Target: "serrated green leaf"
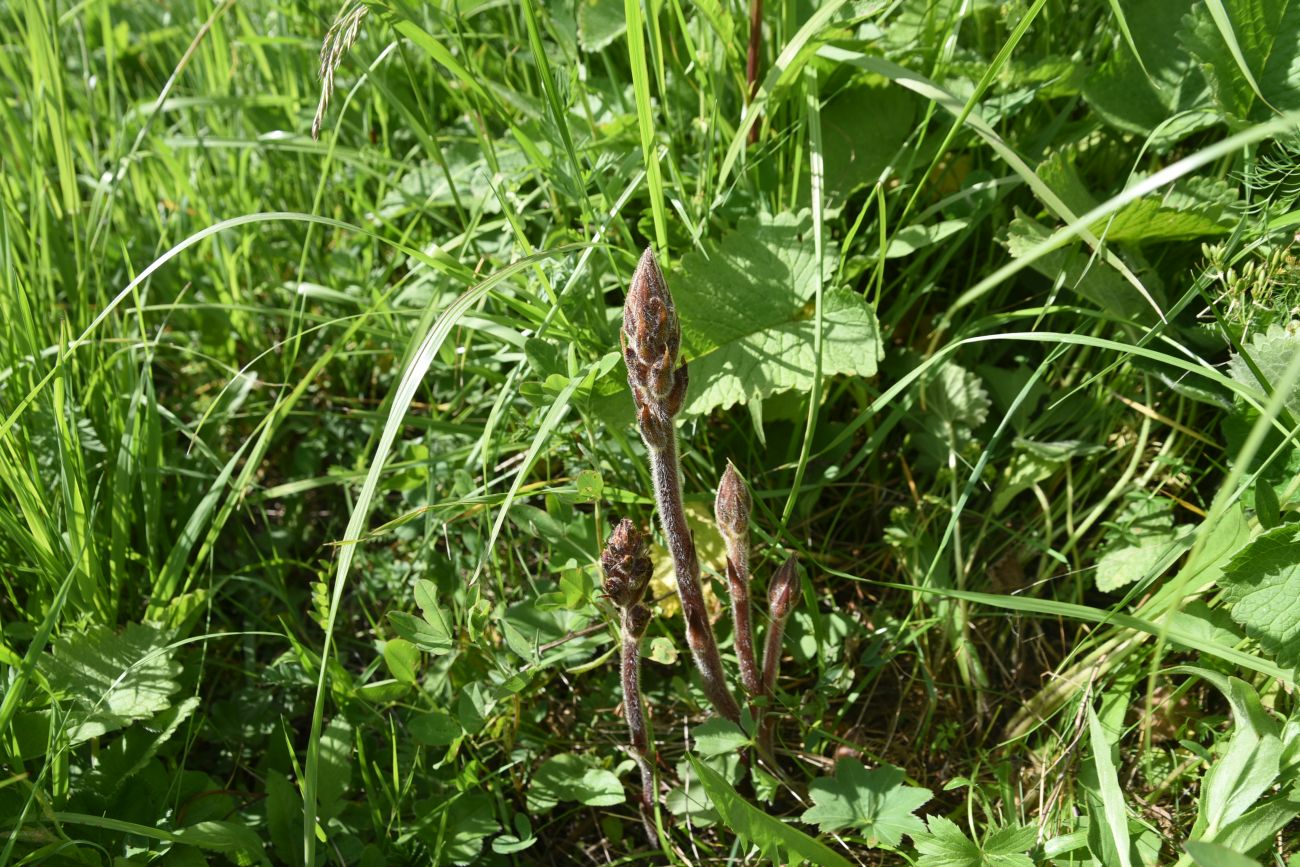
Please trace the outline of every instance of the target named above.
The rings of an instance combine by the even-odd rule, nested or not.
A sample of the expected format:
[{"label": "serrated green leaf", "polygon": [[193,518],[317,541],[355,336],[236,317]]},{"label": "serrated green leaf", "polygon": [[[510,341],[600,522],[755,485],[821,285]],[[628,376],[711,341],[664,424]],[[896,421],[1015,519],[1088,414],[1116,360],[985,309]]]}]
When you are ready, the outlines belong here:
[{"label": "serrated green leaf", "polygon": [[806,862],[822,867],[849,867],[850,862],[816,839],[753,806],[741,797],[721,775],[693,757],[688,755],[692,767],[723,823],[740,838],[756,847],[775,863],[796,866]]},{"label": "serrated green leaf", "polygon": [[[1220,110],[1226,115],[1239,120],[1264,119],[1274,112],[1300,109],[1300,3],[1295,0],[1223,0],[1222,9],[1226,16],[1226,35],[1206,2],[1197,3],[1183,21],[1182,42],[1197,58]],[[1243,61],[1259,91],[1258,96],[1250,79],[1241,70]]]},{"label": "serrated green leaf", "polygon": [[103,626],[92,626],[84,632],[65,632],[53,642],[52,653],[41,660],[40,667],[52,688],[74,705],[66,735],[75,744],[150,717],[170,707],[170,698],[179,688],[180,664],[173,659],[173,650],[167,646],[167,635],[155,627],[131,623],[119,634]]},{"label": "serrated green leaf", "polygon": [[1232,558],[1219,580],[1234,619],[1267,650],[1275,654],[1279,665],[1286,669],[1300,667],[1300,529],[1293,525],[1283,525],[1258,537]]},{"label": "serrated green leaf", "polygon": [[1104,120],[1123,130],[1144,135],[1151,135],[1176,113],[1191,113],[1160,130],[1155,144],[1162,145],[1177,141],[1193,131],[1216,121],[1214,113],[1193,111],[1208,104],[1208,88],[1194,59],[1177,41],[1169,38],[1169,23],[1178,21],[1192,8],[1192,0],[1140,0],[1124,6],[1136,48],[1141,56],[1141,63],[1128,48],[1122,47],[1108,53],[1102,64],[1083,79],[1081,88],[1085,98]]},{"label": "serrated green leaf", "polygon": [[[761,399],[789,389],[808,389],[812,384],[816,365],[814,300],[820,275],[831,275],[837,253],[833,242],[826,242],[821,270],[813,253],[811,217],[805,212],[742,220],[737,229],[683,257],[681,270],[670,278],[681,322],[690,375],[686,412],[695,415]],[[861,296],[845,288],[823,293],[822,374],[874,376],[881,349],[875,314]]]},{"label": "serrated green leaf", "polygon": [[1034,862],[1026,853],[1036,842],[1037,828],[1020,826],[996,829],[980,844],[968,838],[954,822],[939,816],[928,816],[928,831],[912,836],[918,852],[917,867],[1033,867]]},{"label": "serrated green leaf", "polygon": [[814,805],[801,816],[803,822],[817,825],[824,832],[851,828],[866,838],[869,846],[885,845],[898,846],[904,834],[913,835],[925,831],[924,822],[913,813],[933,798],[931,790],[905,785],[904,772],[897,767],[886,765],[870,770],[855,759],[842,759],[837,762],[834,777],[815,779],[808,790]]},{"label": "serrated green leaf", "polygon": [[750,739],[738,725],[728,720],[720,718],[713,718],[693,729],[695,753],[705,757],[735,753],[750,743]]},{"label": "serrated green leaf", "polygon": [[[1228,372],[1233,380],[1251,389],[1262,390],[1266,393],[1283,386],[1288,366],[1300,351],[1300,333],[1275,323],[1264,332],[1255,334],[1247,345],[1243,346],[1243,355],[1233,355],[1229,362]],[[1293,384],[1285,400],[1285,406],[1294,416],[1300,416],[1300,382]],[[1245,359],[1246,354],[1259,372],[1258,377]]]},{"label": "serrated green leaf", "polygon": [[961,432],[967,433],[983,424],[987,419],[991,403],[988,393],[979,377],[959,365],[947,363],[926,384],[923,392],[926,410],[948,425]]}]

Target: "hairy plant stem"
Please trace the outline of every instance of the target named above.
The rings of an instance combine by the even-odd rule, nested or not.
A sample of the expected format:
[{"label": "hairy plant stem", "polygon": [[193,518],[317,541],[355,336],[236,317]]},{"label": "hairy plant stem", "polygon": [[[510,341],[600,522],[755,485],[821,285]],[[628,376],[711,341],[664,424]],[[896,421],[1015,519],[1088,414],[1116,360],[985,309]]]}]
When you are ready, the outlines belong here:
[{"label": "hairy plant stem", "polygon": [[[782,649],[785,621],[773,619],[770,624],[766,635],[763,662],[762,681],[762,694],[769,699],[769,705],[774,703],[776,681],[778,676]],[[773,742],[776,722],[772,707],[767,707],[764,712],[758,725],[758,746],[761,753],[769,756],[773,755]]]},{"label": "hairy plant stem", "polygon": [[648,727],[640,685],[640,662],[639,647],[642,635],[637,633],[637,625],[631,609],[621,611],[621,678],[624,697],[624,710],[633,754],[640,771],[642,784],[640,809],[643,826],[652,846],[657,841],[654,818],[657,791],[654,771],[653,740]]},{"label": "hairy plant stem", "polygon": [[728,551],[727,571],[735,636],[734,643],[743,687],[750,697],[754,698],[764,694],[754,649],[747,556]]},{"label": "hairy plant stem", "polygon": [[691,532],[687,524],[683,507],[675,427],[670,429],[661,449],[649,448],[650,467],[661,526],[673,561],[678,592],[681,602],[688,645],[697,668],[700,673],[705,694],[718,713],[729,720],[739,723],[740,715],[738,704],[728,688],[714,634],[709,620],[701,586],[699,564]]}]

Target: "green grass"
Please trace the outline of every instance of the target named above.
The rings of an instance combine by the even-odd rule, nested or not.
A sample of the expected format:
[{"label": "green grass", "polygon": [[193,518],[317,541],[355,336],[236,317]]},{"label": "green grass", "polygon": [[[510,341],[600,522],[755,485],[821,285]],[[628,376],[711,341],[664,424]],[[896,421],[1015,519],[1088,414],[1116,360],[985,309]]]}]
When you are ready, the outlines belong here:
[{"label": "green grass", "polygon": [[[1300,844],[1300,708],[1295,701],[1300,566],[1300,272],[1293,246],[1300,187],[1300,9],[1284,1],[766,3],[758,82],[747,83],[748,6],[738,2],[415,3],[13,0],[0,6],[0,487],[0,864],[740,863],[810,857],[868,864],[1292,864]],[[651,485],[617,346],[622,293],[645,246],[655,246],[682,309],[697,408],[680,422],[685,499],[713,592],[724,593],[709,512],[720,470],[732,459],[754,488],[756,600],[787,552],[799,554],[805,595],[789,626],[779,694],[781,782],[694,741],[709,716],[668,590],[649,629],[643,673],[663,782],[657,847],[643,839],[623,721],[611,607],[599,595],[598,552],[617,517],[652,523]],[[314,141],[323,41],[334,86]],[[725,664],[734,672],[729,619],[716,622]]]}]

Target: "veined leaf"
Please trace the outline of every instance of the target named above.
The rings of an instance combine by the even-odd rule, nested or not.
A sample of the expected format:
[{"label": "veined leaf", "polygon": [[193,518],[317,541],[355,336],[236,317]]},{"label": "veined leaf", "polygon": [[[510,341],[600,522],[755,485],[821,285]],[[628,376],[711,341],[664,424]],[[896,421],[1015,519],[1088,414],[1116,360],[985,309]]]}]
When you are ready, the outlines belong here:
[{"label": "veined leaf", "polygon": [[918,867],[1033,867],[1034,861],[1025,853],[1034,846],[1038,830],[1033,827],[1012,827],[995,829],[980,843],[970,840],[954,822],[939,816],[927,816],[928,831],[913,837],[920,857],[917,861]]},{"label": "veined leaf", "polygon": [[868,771],[862,763],[852,759],[840,759],[836,765],[834,777],[815,779],[808,789],[814,805],[803,814],[802,821],[819,825],[822,832],[850,828],[866,837],[869,845],[898,846],[904,834],[911,835],[922,833],[925,829],[923,822],[914,812],[933,798],[931,790],[904,784],[904,771],[888,764]]},{"label": "veined leaf", "polygon": [[[744,220],[717,243],[683,257],[681,270],[670,278],[682,325],[683,341],[691,365],[687,412],[696,414],[762,399],[782,391],[811,388],[816,368],[814,298],[822,275],[831,275],[837,252],[834,244],[827,243],[820,269],[813,253],[811,218],[808,212]],[[862,297],[848,289],[832,289],[823,295],[822,374],[874,375],[882,351],[874,312]]]},{"label": "veined leaf", "polygon": [[1280,666],[1293,669],[1300,666],[1300,529],[1293,525],[1284,524],[1260,536],[1234,556],[1224,571],[1219,582],[1230,605],[1233,619],[1244,626],[1248,635],[1258,640],[1265,649],[1274,653]]},{"label": "veined leaf", "polygon": [[179,688],[177,680],[182,668],[173,658],[164,633],[153,626],[130,624],[120,635],[103,626],[93,626],[83,633],[67,632],[54,641],[53,654],[42,661],[41,668],[53,688],[73,702],[74,708],[68,731],[70,742],[75,744],[153,716],[171,706],[170,698]]},{"label": "veined leaf", "polygon": [[818,840],[766,813],[744,800],[720,774],[688,755],[692,767],[722,820],[739,837],[758,848],[775,863],[796,866],[806,862],[823,867],[849,867],[850,862]]},{"label": "veined leaf", "polygon": [[[1183,19],[1184,29],[1180,35],[1185,46],[1198,58],[1216,101],[1224,114],[1239,120],[1262,119],[1274,112],[1300,108],[1300,3],[1295,0],[1225,0],[1220,5],[1226,20],[1216,22],[1213,8],[1203,0]],[[1241,69],[1244,62],[1248,75]]]}]

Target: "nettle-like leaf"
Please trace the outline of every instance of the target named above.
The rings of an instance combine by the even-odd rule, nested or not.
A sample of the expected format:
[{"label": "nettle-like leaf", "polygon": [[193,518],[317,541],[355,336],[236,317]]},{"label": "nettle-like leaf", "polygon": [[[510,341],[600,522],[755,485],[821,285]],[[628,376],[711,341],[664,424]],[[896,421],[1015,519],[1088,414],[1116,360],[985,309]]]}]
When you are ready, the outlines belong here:
[{"label": "nettle-like leaf", "polygon": [[1176,557],[1192,545],[1194,530],[1191,526],[1174,527],[1172,510],[1168,501],[1154,498],[1140,501],[1129,509],[1119,528],[1108,534],[1108,544],[1097,563],[1096,586],[1099,591],[1112,592],[1127,586],[1145,577],[1163,563],[1170,565]]},{"label": "nettle-like leaf", "polygon": [[[1217,120],[1212,112],[1194,111],[1208,103],[1208,88],[1192,56],[1175,40],[1169,38],[1169,22],[1180,20],[1192,7],[1192,0],[1138,0],[1123,7],[1134,42],[1141,57],[1140,63],[1124,39],[1116,39],[1116,49],[1106,53],[1104,61],[1081,81],[1083,96],[1104,120],[1120,129],[1144,135],[1155,135],[1154,145],[1168,145]],[[1178,119],[1168,123],[1169,119],[1180,114]]]},{"label": "nettle-like leaf", "polygon": [[981,380],[977,375],[954,363],[947,363],[926,383],[923,393],[926,410],[960,435],[967,435],[986,421],[992,403]]},{"label": "nettle-like leaf", "polygon": [[[1275,323],[1264,332],[1255,334],[1245,349],[1259,371],[1258,377],[1242,355],[1235,355],[1229,360],[1228,372],[1233,380],[1252,389],[1261,389],[1267,392],[1274,388],[1282,386],[1287,367],[1300,351],[1300,333]],[[1285,406],[1294,415],[1300,416],[1300,381],[1296,381],[1285,399]]]},{"label": "nettle-like leaf", "polygon": [[696,752],[703,756],[725,755],[739,752],[743,748],[751,743],[751,739],[736,723],[720,718],[713,718],[696,727],[693,731]]},{"label": "nettle-like leaf", "polygon": [[173,658],[174,650],[168,646],[168,635],[156,627],[131,623],[120,634],[102,626],[92,626],[84,632],[66,632],[54,641],[52,652],[41,661],[40,667],[53,689],[73,706],[67,732],[70,742],[75,744],[154,716],[170,707],[171,697],[179,688],[180,664]]},{"label": "nettle-like leaf", "polygon": [[1019,826],[995,829],[980,844],[968,838],[954,822],[939,816],[928,816],[928,832],[912,835],[919,855],[917,867],[1033,867],[1034,861],[1025,853],[1036,844],[1037,828]]},{"label": "nettle-like leaf", "polygon": [[[1267,118],[1275,112],[1300,109],[1300,0],[1223,0],[1221,5],[1238,51],[1234,52],[1207,2],[1198,3],[1183,20],[1182,43],[1200,62],[1214,98],[1225,115],[1241,120]],[[1258,88],[1258,93],[1240,67],[1243,61]]]},{"label": "nettle-like leaf", "polygon": [[1234,619],[1267,650],[1275,654],[1279,665],[1288,668],[1300,667],[1300,529],[1293,525],[1282,525],[1256,538],[1230,561],[1219,580]]},{"label": "nettle-like leaf", "polygon": [[904,771],[888,764],[868,771],[862,763],[852,759],[842,759],[837,762],[834,777],[815,779],[808,789],[814,805],[802,814],[802,821],[818,825],[823,832],[851,829],[865,837],[869,846],[898,846],[905,834],[914,837],[925,830],[924,823],[914,812],[933,798],[931,790],[904,784]]},{"label": "nettle-like leaf", "polygon": [[[815,259],[811,216],[807,211],[741,220],[739,226],[716,242],[683,256],[681,269],[669,279],[681,321],[685,351],[690,361],[690,384],[685,412],[696,415],[764,398],[782,391],[811,388],[816,367],[814,298],[819,280],[831,278],[837,255],[835,244],[826,242],[821,269]],[[876,316],[865,300],[855,292],[840,287],[823,293],[822,374],[873,376],[882,353]]]}]

